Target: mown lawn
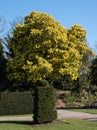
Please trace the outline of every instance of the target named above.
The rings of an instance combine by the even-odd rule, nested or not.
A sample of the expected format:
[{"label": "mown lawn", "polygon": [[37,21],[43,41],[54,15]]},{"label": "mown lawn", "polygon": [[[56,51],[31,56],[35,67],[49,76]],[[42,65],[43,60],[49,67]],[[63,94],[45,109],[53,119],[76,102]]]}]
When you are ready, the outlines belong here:
[{"label": "mown lawn", "polygon": [[93,109],[95,108],[91,109],[67,109],[70,110],[78,112],[83,112],[91,114],[97,114],[97,108]]},{"label": "mown lawn", "polygon": [[0,124],[0,130],[97,130],[97,122],[88,121],[84,120],[74,119],[66,119],[65,121],[65,119],[61,121],[65,122],[61,124],[52,124],[51,126],[51,124],[43,126],[34,126],[34,128],[32,124],[31,126],[32,122],[30,121],[1,121]]}]

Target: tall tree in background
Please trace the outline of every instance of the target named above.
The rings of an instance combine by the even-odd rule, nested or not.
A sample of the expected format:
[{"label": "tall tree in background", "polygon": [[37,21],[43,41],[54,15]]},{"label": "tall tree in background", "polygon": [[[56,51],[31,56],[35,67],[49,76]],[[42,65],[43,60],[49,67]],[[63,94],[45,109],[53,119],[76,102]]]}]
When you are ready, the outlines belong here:
[{"label": "tall tree in background", "polygon": [[94,55],[92,55],[87,52],[83,57],[81,61],[82,61],[82,63],[79,69],[79,76],[77,80],[76,81],[75,90],[79,91],[80,92],[84,91],[82,90],[90,91],[91,89],[91,73],[90,75],[91,69],[90,70],[92,62],[92,61],[94,57]]},{"label": "tall tree in background", "polygon": [[97,56],[93,59],[91,67],[91,81],[92,85],[97,85]]},{"label": "tall tree in background", "polygon": [[0,57],[3,57],[4,52],[2,43],[2,39],[0,39]]},{"label": "tall tree in background", "polygon": [[97,41],[94,45],[94,50],[96,55],[93,59],[91,63],[90,71],[91,69],[90,73],[91,71],[90,75],[91,73],[91,81],[92,85],[97,85],[97,78],[96,80],[97,74],[97,70],[96,72],[97,68]]},{"label": "tall tree in background", "polygon": [[8,69],[9,74],[8,76],[10,80],[15,82],[16,81],[20,82],[25,81],[32,81],[36,82],[37,80],[46,79],[47,77],[51,77],[54,78],[59,76],[70,75],[70,76],[73,80],[77,78],[79,73],[78,72],[79,69],[82,62],[81,60],[85,54],[87,52],[91,54],[93,53],[89,48],[86,42],[86,32],[84,28],[79,25],[75,25],[73,26],[69,29],[64,28],[61,24],[54,20],[54,18],[46,13],[33,12],[24,18],[24,23],[20,24],[17,24],[15,28],[12,33],[12,37],[10,38],[10,42],[12,46],[12,51],[14,56],[12,60],[10,60],[7,66],[7,71]]},{"label": "tall tree in background", "polygon": [[[1,36],[0,37],[0,71],[1,73],[2,64],[1,66],[2,62],[2,61],[4,57],[4,51],[3,42]],[[0,36],[2,32],[3,34],[4,30],[4,23],[5,23],[3,19],[1,17],[0,20]]]},{"label": "tall tree in background", "polygon": [[8,60],[12,60],[10,59],[14,58],[14,56],[12,48],[12,43],[10,39],[11,39],[12,35],[12,33],[11,32],[15,30],[17,24],[22,24],[23,22],[23,18],[21,17],[16,17],[16,19],[12,22],[10,24],[10,28],[8,32],[6,34],[3,40],[3,42],[6,48],[5,52],[7,59]]},{"label": "tall tree in background", "polygon": [[3,31],[4,33],[5,27],[6,24],[4,23],[6,23],[4,19],[1,17],[0,18],[0,35]]},{"label": "tall tree in background", "polygon": [[5,67],[6,61],[4,57],[4,51],[2,41],[0,38],[0,79],[1,81],[4,77]]},{"label": "tall tree in background", "polygon": [[3,41],[1,35],[4,31],[5,23],[5,22],[1,17],[0,20],[0,92],[2,88],[3,89],[5,84],[6,74],[5,69],[6,71],[6,60],[4,56],[4,50]]}]

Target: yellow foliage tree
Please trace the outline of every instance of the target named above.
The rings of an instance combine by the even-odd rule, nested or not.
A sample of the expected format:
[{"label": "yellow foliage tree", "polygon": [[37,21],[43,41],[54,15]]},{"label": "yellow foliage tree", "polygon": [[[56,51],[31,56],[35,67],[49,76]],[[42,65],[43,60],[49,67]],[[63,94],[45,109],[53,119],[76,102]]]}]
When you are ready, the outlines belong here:
[{"label": "yellow foliage tree", "polygon": [[[11,73],[9,73],[9,77],[10,80],[22,80],[26,78],[31,81],[34,81],[46,78],[49,76],[66,75],[70,75],[72,79],[76,79],[78,76],[78,71],[81,64],[81,60],[85,53],[89,52],[92,56],[93,52],[90,50],[86,42],[86,32],[84,28],[79,25],[75,25],[73,26],[69,29],[64,28],[59,22],[55,21],[53,17],[45,13],[36,12],[32,12],[32,13],[25,17],[24,22],[23,24],[17,24],[16,28],[14,29],[12,37],[10,40],[12,44],[12,49],[14,56],[14,58],[8,63],[8,67],[7,67],[9,72],[10,72],[11,69]],[[22,78],[21,74],[22,75],[24,76]],[[19,75],[21,76],[16,76]]]}]

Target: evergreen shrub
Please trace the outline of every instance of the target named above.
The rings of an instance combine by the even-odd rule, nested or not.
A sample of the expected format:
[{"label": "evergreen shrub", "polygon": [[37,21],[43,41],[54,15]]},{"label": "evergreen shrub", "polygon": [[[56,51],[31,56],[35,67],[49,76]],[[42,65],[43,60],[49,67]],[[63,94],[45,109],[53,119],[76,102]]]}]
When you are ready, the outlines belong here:
[{"label": "evergreen shrub", "polygon": [[42,123],[48,123],[54,121],[52,120],[56,120],[57,116],[57,113],[55,107],[56,98],[55,97],[55,92],[53,87],[49,86],[41,87],[43,86],[39,86],[35,88],[34,95],[34,111],[33,115],[34,114],[33,118],[35,123],[39,124]]}]

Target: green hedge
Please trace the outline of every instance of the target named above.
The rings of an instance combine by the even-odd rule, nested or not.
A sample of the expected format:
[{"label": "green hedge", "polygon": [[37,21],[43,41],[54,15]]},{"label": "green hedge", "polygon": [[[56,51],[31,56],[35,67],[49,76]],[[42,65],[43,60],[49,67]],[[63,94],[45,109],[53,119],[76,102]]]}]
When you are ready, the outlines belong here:
[{"label": "green hedge", "polygon": [[32,114],[33,112],[33,106],[34,100],[33,102],[34,97],[33,96],[33,91],[32,93],[30,92],[3,92],[1,93],[0,94],[0,115],[9,115],[24,114]]},{"label": "green hedge", "polygon": [[57,118],[57,113],[55,107],[56,98],[55,97],[55,92],[53,87],[47,86],[43,87],[39,86],[40,87],[36,87],[34,93],[35,97],[34,95],[35,98],[34,101],[34,110],[33,114],[34,114],[33,118],[35,123],[46,123],[51,122]]}]

